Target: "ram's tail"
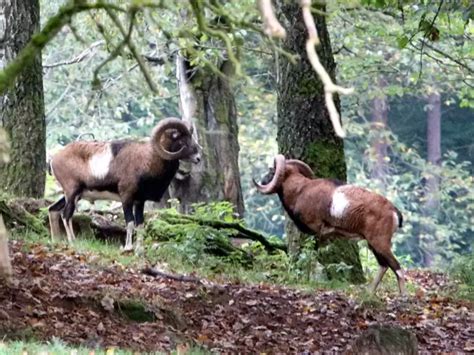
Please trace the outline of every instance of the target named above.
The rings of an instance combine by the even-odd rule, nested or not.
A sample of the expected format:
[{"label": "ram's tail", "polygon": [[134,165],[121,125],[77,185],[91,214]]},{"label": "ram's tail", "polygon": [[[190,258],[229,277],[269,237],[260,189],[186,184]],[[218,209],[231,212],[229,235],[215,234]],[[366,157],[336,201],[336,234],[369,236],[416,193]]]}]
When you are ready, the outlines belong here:
[{"label": "ram's tail", "polygon": [[398,219],[398,228],[402,228],[403,224],[403,217],[400,211],[396,208],[395,207],[395,211],[397,215]]}]

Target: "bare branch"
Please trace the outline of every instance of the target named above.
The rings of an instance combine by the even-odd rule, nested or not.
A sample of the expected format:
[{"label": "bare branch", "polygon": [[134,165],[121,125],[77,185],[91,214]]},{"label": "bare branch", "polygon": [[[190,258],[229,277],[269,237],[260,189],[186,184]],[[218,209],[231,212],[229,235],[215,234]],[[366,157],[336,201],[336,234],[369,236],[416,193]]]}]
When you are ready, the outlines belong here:
[{"label": "bare branch", "polygon": [[282,39],[286,37],[286,31],[283,27],[279,22],[275,15],[272,5],[271,0],[258,0],[258,7],[262,16],[264,25],[264,32],[268,37],[282,38]]},{"label": "bare branch", "polygon": [[[423,53],[425,42],[426,41],[422,41],[420,53],[420,67],[418,79],[418,81],[421,77],[423,69]],[[430,26],[429,30],[433,29],[434,24],[441,10],[444,0],[441,0],[436,13],[430,25]],[[423,38],[425,39],[428,37],[429,31],[427,30],[424,35]]]},{"label": "bare branch", "polygon": [[0,93],[4,92],[9,86],[13,84],[16,78],[25,68],[29,66],[34,59],[49,42],[65,25],[69,23],[71,19],[75,14],[86,11],[97,9],[113,9],[116,11],[126,12],[127,11],[119,6],[104,2],[90,3],[71,1],[59,9],[57,13],[49,19],[42,30],[32,37],[31,41],[21,50],[17,57],[0,72]]},{"label": "bare branch", "polygon": [[316,51],[315,46],[320,43],[314,19],[311,13],[311,0],[301,0],[300,2],[302,9],[304,22],[308,31],[308,38],[306,44],[306,49],[309,60],[311,64],[323,83],[325,92],[325,99],[330,119],[336,134],[341,138],[345,138],[345,133],[341,126],[340,117],[334,102],[333,95],[335,93],[346,94],[344,95],[350,94],[354,91],[353,88],[344,88],[333,83],[333,82],[329,75],[320,61]]},{"label": "bare branch", "polygon": [[134,43],[132,42],[131,37],[132,32],[136,13],[139,9],[132,9],[130,15],[131,18],[128,33],[125,29],[115,13],[111,10],[106,8],[107,13],[119,30],[124,38],[124,41],[127,45],[130,51],[137,62],[140,69],[149,87],[154,93],[159,92],[150,74],[142,57],[138,51]]},{"label": "bare branch", "polygon": [[93,50],[97,47],[102,45],[106,43],[104,40],[100,40],[91,44],[88,48],[84,50],[73,58],[68,60],[58,62],[50,64],[43,64],[43,68],[47,68],[48,69],[57,67],[62,66],[75,64],[81,62],[87,58],[91,57],[97,53]]},{"label": "bare branch", "polygon": [[423,43],[426,47],[441,55],[455,63],[462,67],[468,71],[472,74],[474,74],[474,70],[464,63],[457,59],[453,57],[449,54],[437,48],[429,43],[425,40],[420,39],[419,41]]}]

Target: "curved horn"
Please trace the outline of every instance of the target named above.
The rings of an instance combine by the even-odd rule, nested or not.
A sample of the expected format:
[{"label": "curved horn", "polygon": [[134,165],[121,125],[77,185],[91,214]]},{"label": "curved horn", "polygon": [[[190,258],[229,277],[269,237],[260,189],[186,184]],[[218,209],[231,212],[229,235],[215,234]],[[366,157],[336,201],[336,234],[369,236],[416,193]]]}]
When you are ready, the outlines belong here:
[{"label": "curved horn", "polygon": [[185,149],[184,145],[178,152],[171,152],[164,148],[161,144],[161,139],[166,130],[172,129],[176,129],[185,134],[190,135],[192,134],[189,131],[188,127],[185,122],[178,118],[171,117],[162,120],[158,124],[153,131],[151,136],[153,146],[156,151],[160,156],[162,158],[166,160],[175,160],[180,159],[184,157],[183,154]]},{"label": "curved horn", "polygon": [[301,174],[308,178],[312,179],[314,178],[314,174],[312,169],[305,163],[302,161],[294,159],[288,159],[287,161],[286,159],[286,164],[292,164],[297,167]]},{"label": "curved horn", "polygon": [[275,157],[274,163],[275,167],[275,173],[271,182],[266,185],[262,185],[258,183],[253,178],[253,182],[259,192],[263,194],[270,194],[275,193],[280,186],[282,182],[285,170],[285,157],[280,154]]}]

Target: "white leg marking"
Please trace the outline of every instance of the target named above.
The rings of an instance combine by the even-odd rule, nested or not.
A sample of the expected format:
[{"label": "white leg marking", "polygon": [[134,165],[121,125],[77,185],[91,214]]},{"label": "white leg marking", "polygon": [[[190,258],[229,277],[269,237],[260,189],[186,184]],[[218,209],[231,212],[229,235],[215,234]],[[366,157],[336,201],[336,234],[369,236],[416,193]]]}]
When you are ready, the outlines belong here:
[{"label": "white leg marking", "polygon": [[66,231],[68,243],[72,243],[73,239],[73,237],[70,231],[70,227],[66,219],[61,216],[62,221]]},{"label": "white leg marking", "polygon": [[379,268],[378,272],[371,285],[369,289],[371,293],[375,293],[376,290],[379,284],[388,268],[388,267],[379,266]]},{"label": "white leg marking", "polygon": [[134,222],[130,222],[127,224],[127,228],[126,241],[124,248],[123,246],[123,251],[129,251],[133,250],[133,244],[132,240],[134,228]]},{"label": "white leg marking", "polygon": [[406,296],[407,294],[405,286],[405,280],[404,273],[402,269],[400,269],[396,271],[398,284],[399,288],[399,291],[402,296]]},{"label": "white leg marking", "polygon": [[343,192],[339,192],[337,188],[333,194],[332,201],[330,209],[330,213],[332,217],[338,218],[342,218],[346,209],[349,205],[349,201],[348,200]]},{"label": "white leg marking", "polygon": [[72,217],[69,221],[69,228],[71,235],[72,241],[74,241],[76,239],[73,227],[73,224]]},{"label": "white leg marking", "polygon": [[111,149],[110,144],[107,144],[104,150],[93,155],[89,161],[89,166],[91,175],[99,179],[103,179],[109,171],[110,162],[112,161],[113,155]]}]

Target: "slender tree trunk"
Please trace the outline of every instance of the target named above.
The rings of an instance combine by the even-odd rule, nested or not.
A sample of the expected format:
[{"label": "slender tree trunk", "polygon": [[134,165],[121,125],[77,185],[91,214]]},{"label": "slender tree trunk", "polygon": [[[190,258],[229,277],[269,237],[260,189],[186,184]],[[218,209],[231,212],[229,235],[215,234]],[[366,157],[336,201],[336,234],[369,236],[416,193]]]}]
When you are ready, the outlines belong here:
[{"label": "slender tree trunk", "polygon": [[[8,252],[8,243],[7,232],[3,222],[2,216],[0,213],[0,281],[3,279],[8,279],[11,277],[12,271],[10,260]],[[8,143],[6,137],[2,128],[0,128],[0,168],[2,168],[4,163],[8,160]]]},{"label": "slender tree trunk", "polygon": [[[192,203],[200,202],[225,200],[231,202],[235,207],[235,211],[243,217],[244,208],[238,161],[239,146],[238,139],[237,113],[234,96],[230,84],[227,79],[201,69],[195,72],[193,77],[189,78],[186,70],[179,70],[179,65],[188,65],[184,62],[178,65],[178,73],[182,73],[178,79],[180,90],[181,103],[180,107],[184,119],[189,120],[193,117],[193,123],[196,128],[198,142],[202,147],[202,160],[199,165],[181,164],[178,178],[174,180],[170,192],[171,197],[179,199],[183,211],[187,211]],[[227,61],[222,64],[221,70],[229,77],[233,74],[233,66]]]},{"label": "slender tree trunk", "polygon": [[[439,187],[439,178],[436,174],[436,168],[441,164],[441,98],[438,92],[432,90],[427,99],[428,103],[427,118],[427,159],[431,168],[428,174],[425,187],[426,195],[426,199],[424,207],[424,215],[432,217],[438,213],[439,205],[439,199],[438,195]],[[423,255],[423,265],[429,267],[433,265],[434,246],[435,240],[433,236],[435,229],[433,225],[423,225],[421,231],[424,236],[420,245]]]},{"label": "slender tree trunk", "polygon": [[[288,30],[287,38],[283,45],[285,50],[303,55],[298,65],[293,65],[284,58],[280,58],[280,76],[278,86],[278,133],[277,138],[280,152],[289,158],[301,159],[311,166],[318,177],[335,178],[346,181],[346,168],[343,141],[335,135],[325,104],[323,84],[311,67],[305,53],[305,45],[307,34],[303,21],[298,1],[277,1],[284,27]],[[359,256],[357,243],[339,240],[320,250],[320,262],[324,265],[328,278],[341,277],[341,274],[328,266],[343,262],[351,267],[347,278],[353,282],[363,282],[364,278]],[[334,80],[335,74],[335,65],[328,33],[324,16],[316,15],[315,19],[321,43],[317,49],[321,62]],[[294,255],[298,254],[304,237],[296,228],[292,222],[287,222],[287,235],[290,252]],[[340,110],[340,102],[336,96],[336,106]],[[325,11],[325,7],[321,6],[321,10]]]},{"label": "slender tree trunk", "polygon": [[388,146],[385,137],[385,133],[387,128],[388,118],[388,102],[383,90],[387,84],[384,77],[380,76],[378,82],[379,94],[373,99],[372,116],[372,127],[373,133],[372,148],[375,155],[371,173],[372,177],[380,182],[383,188],[385,185],[385,178],[388,172],[388,167],[386,161]]},{"label": "slender tree trunk", "polygon": [[[0,170],[1,189],[13,195],[20,196],[42,197],[44,192],[45,178],[45,124],[41,57],[39,54],[32,65],[24,69],[22,74],[17,78],[16,82],[0,99],[0,120],[11,140],[10,162]],[[39,29],[40,21],[39,0],[0,0],[0,69],[17,56],[19,52],[28,42],[34,33]]]},{"label": "slender tree trunk", "polygon": [[12,274],[12,269],[8,249],[8,241],[7,232],[3,220],[2,216],[0,214],[0,282],[3,278],[9,280]]}]

